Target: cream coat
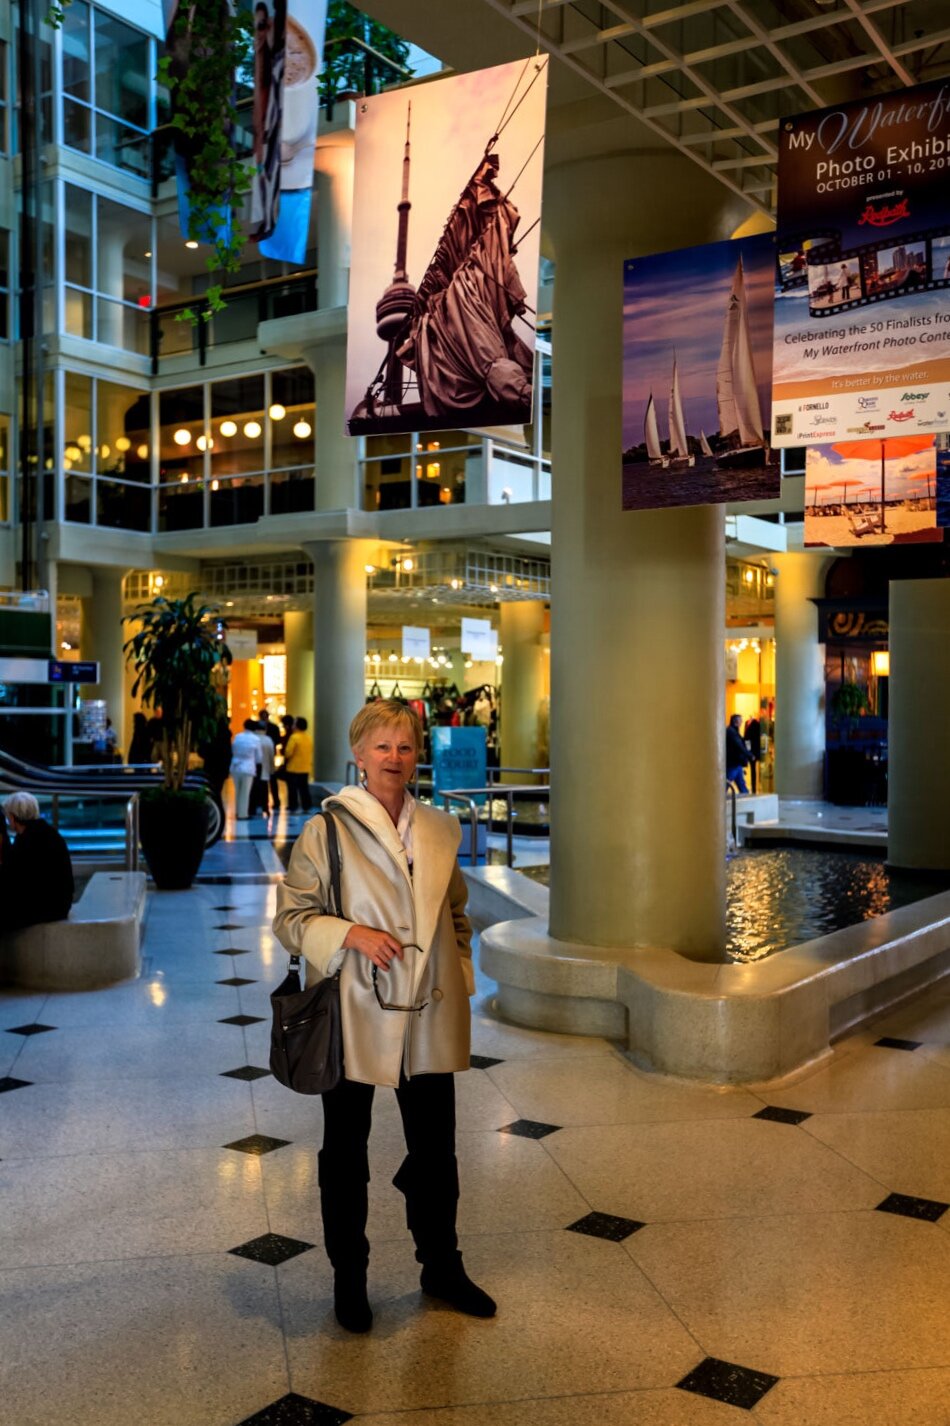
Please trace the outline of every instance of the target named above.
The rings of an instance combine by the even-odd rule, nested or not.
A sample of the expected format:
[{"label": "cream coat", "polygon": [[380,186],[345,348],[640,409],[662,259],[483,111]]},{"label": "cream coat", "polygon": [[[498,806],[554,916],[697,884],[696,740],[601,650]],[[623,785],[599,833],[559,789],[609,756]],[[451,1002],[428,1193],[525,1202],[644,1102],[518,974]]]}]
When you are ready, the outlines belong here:
[{"label": "cream coat", "polygon": [[471,926],[465,914],[467,888],[456,859],[461,830],[455,817],[431,807],[417,804],[412,821],[413,869],[409,870],[405,849],[385,808],[362,789],[347,787],[321,804],[335,817],[340,843],[343,920],[327,913],[332,901],[325,821],[320,816],[308,822],[296,841],[284,883],[278,889],[274,931],[283,946],[306,957],[308,985],[326,975],[352,923],[388,931],[404,943],[416,943],[422,950],[408,950],[377,978],[382,999],[403,1005],[428,1003],[421,1013],[380,1009],[372,987],[372,962],[354,949],[345,953],[340,981],[345,1073],[349,1080],[396,1087],[400,1076],[469,1069],[470,1043],[469,995],[475,990],[471,958]]}]

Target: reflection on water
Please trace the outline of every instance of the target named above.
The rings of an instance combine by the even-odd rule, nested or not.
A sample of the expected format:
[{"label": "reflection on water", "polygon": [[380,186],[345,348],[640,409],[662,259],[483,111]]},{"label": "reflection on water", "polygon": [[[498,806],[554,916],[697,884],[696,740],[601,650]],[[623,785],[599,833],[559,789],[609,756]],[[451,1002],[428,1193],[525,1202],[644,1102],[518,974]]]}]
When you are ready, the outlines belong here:
[{"label": "reflection on water", "polygon": [[[731,959],[747,963],[903,906],[950,888],[950,876],[941,881],[888,870],[882,860],[858,852],[830,851],[803,847],[788,847],[762,850],[744,849],[727,864],[727,942]],[[530,878],[548,885],[549,867],[518,868]]]}]

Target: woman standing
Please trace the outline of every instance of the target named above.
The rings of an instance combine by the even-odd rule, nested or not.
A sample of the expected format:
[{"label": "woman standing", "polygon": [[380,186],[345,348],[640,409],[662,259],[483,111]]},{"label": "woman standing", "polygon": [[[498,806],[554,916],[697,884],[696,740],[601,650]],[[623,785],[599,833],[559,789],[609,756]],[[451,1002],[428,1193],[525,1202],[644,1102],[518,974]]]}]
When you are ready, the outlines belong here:
[{"label": "woman standing", "polygon": [[369,1130],[375,1085],[395,1088],[408,1152],[393,1182],[406,1199],[407,1223],[415,1241],[423,1291],[472,1316],[490,1317],[496,1310],[494,1301],[467,1277],[457,1245],[456,1218],[459,1191],[455,1144],[454,1072],[470,1068],[471,927],[465,914],[467,891],[457,860],[460,826],[449,814],[417,803],[407,790],[422,746],[422,725],[413,710],[391,699],[366,706],[351,722],[350,739],[361,782],[324,801],[339,830],[343,919],[327,913],[332,899],[325,818],[309,820],[295,845],[286,879],[278,891],[274,929],[283,946],[306,957],[310,983],[339,969],[345,1077],[324,1099],[324,1137],[318,1163],[325,1246],[334,1271],[334,1303],[337,1320],[350,1331],[367,1331],[373,1322],[366,1289],[369,1246],[366,1236]]}]

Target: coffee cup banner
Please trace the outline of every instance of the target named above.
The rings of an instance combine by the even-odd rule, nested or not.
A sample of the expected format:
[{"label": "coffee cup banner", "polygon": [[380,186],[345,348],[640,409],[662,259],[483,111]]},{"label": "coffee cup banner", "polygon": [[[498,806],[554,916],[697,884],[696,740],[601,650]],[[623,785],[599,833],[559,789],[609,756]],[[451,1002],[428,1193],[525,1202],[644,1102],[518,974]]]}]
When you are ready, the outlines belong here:
[{"label": "coffee cup banner", "polygon": [[326,16],[326,0],[289,0],[286,11],[283,58],[283,82],[281,100],[279,201],[277,205],[276,222],[269,234],[259,241],[261,254],[273,259],[302,265],[306,255],[310,220],[314,149],[316,140],[319,100],[317,77],[321,66]]}]

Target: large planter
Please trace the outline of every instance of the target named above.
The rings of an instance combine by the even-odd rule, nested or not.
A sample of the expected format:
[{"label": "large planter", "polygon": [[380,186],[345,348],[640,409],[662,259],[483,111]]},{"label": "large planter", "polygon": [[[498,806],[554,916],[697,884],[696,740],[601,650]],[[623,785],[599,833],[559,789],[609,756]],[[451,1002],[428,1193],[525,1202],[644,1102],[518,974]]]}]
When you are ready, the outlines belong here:
[{"label": "large planter", "polygon": [[208,805],[204,794],[187,791],[173,792],[162,789],[148,792],[142,796],[140,807],[140,841],[145,858],[156,886],[161,890],[182,890],[190,887],[199,868],[205,848],[208,829]]}]

